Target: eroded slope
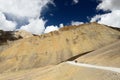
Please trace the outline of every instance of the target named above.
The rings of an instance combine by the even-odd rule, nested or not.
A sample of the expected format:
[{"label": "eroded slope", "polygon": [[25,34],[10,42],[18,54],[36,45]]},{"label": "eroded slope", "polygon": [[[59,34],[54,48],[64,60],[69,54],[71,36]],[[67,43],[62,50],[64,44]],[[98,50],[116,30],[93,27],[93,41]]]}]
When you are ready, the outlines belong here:
[{"label": "eroded slope", "polygon": [[53,64],[57,64],[66,60],[76,55],[81,54],[86,52],[95,50],[104,46],[112,43],[119,40],[120,36],[120,32],[104,25],[102,25],[95,23],[90,23],[88,24],[81,25],[79,26],[69,27],[65,27],[61,29],[58,31],[53,32],[39,36],[35,36],[23,39],[20,40],[10,47],[5,50],[1,53],[0,54],[0,72],[9,71],[17,71],[17,70],[33,68],[45,66]]},{"label": "eroded slope", "polygon": [[97,50],[83,56],[78,58],[79,59],[75,59],[79,62],[91,64],[100,65],[107,66],[111,66],[120,68],[120,63],[119,65],[120,61],[120,40],[118,41],[117,41],[114,43],[106,46]]}]

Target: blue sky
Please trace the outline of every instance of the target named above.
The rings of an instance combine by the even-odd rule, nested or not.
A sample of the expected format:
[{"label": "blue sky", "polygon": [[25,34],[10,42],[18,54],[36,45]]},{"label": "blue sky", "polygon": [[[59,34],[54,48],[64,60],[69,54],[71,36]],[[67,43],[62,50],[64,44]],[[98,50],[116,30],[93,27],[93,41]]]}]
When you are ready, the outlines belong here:
[{"label": "blue sky", "polygon": [[3,30],[7,31],[20,30],[25,30],[34,34],[41,34],[51,32],[49,31],[59,30],[60,27],[71,25],[78,25],[91,22],[98,22],[98,23],[120,28],[120,0],[10,0],[6,1],[4,0],[0,0],[0,29]]},{"label": "blue sky", "polygon": [[85,22],[89,22],[90,20],[89,18],[93,17],[95,14],[99,13],[99,11],[96,11],[96,8],[99,3],[99,1],[93,0],[79,0],[78,3],[74,3],[73,0],[54,0],[54,2],[56,6],[49,5],[49,7],[48,11],[43,13],[42,17],[45,17],[43,18],[49,21],[45,24],[48,26],[49,25],[54,25],[52,24],[56,25],[60,25],[58,24],[63,23],[65,25],[70,25],[71,21],[76,21]]}]

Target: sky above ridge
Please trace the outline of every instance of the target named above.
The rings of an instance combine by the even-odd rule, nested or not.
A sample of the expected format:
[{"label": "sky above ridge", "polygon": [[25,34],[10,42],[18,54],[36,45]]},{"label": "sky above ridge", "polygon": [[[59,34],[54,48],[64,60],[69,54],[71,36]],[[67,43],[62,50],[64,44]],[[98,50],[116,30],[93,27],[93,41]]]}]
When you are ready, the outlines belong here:
[{"label": "sky above ridge", "polygon": [[48,20],[47,24],[45,25],[50,25],[55,24],[53,25],[58,25],[62,23],[65,25],[71,25],[69,24],[73,21],[84,22],[89,22],[89,17],[91,17],[95,15],[97,13],[96,8],[98,4],[95,0],[76,0],[76,2],[73,1],[75,0],[54,0],[54,2],[56,6],[51,6],[51,4],[49,8],[50,8],[47,12],[43,14],[43,17]]},{"label": "sky above ridge", "polygon": [[4,0],[0,0],[0,29],[8,31],[15,30],[25,30],[35,34],[40,34],[47,33],[51,31],[57,30],[61,27],[71,25],[79,25],[85,23],[92,22],[96,22],[107,25],[116,27],[120,27],[120,0],[10,0],[6,1]]}]

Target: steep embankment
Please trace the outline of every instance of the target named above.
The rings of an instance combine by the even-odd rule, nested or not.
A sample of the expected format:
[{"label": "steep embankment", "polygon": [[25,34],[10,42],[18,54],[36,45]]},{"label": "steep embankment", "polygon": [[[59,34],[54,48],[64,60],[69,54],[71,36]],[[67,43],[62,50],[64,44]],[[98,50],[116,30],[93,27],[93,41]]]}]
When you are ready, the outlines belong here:
[{"label": "steep embankment", "polygon": [[78,58],[77,61],[79,62],[91,64],[99,65],[115,67],[120,67],[120,63],[119,65],[120,61],[120,40],[112,44],[106,46],[97,50],[83,56]]},{"label": "steep embankment", "polygon": [[45,66],[53,64],[57,64],[74,56],[90,51],[95,50],[109,44],[119,40],[120,36],[120,32],[116,30],[105,26],[106,25],[102,25],[95,23],[88,23],[90,24],[86,24],[78,26],[65,27],[61,29],[58,31],[52,32],[48,34],[44,34],[40,36],[35,36],[20,40],[10,47],[5,50],[1,53],[0,54],[0,72],[9,71],[15,71],[23,69],[34,68],[42,66]]}]

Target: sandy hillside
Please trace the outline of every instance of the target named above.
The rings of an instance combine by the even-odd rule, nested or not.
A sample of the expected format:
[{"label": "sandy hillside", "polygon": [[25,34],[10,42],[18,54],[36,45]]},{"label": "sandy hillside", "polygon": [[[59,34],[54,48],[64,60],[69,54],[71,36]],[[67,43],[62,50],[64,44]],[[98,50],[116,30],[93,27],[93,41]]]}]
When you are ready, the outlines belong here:
[{"label": "sandy hillside", "polygon": [[108,66],[119,67],[120,69],[120,40],[118,41],[114,42],[116,43],[111,44],[99,49],[92,52],[81,57],[80,57],[77,59],[75,59],[79,62],[91,64],[100,65]]},{"label": "sandy hillside", "polygon": [[20,40],[15,42],[16,43],[7,48],[3,50],[0,54],[0,72],[13,71],[18,71],[18,70],[34,68],[50,65],[55,64],[57,64],[66,60],[76,55],[81,54],[86,52],[95,50],[100,48],[104,46],[112,43],[120,39],[120,33],[118,30],[114,29],[111,28],[104,25],[99,24],[95,23],[87,23],[89,24],[85,24],[78,26],[74,26],[64,27],[59,30],[60,31],[56,31],[46,34],[44,34],[40,36],[35,36],[27,38],[24,38]]},{"label": "sandy hillside", "polygon": [[54,66],[50,66],[42,68],[33,69],[20,71],[11,73],[5,73],[0,75],[0,80],[120,80],[120,73],[118,73],[110,71],[97,69],[89,68],[81,67],[65,63],[61,63],[63,64],[60,64],[56,66],[52,67]]},{"label": "sandy hillside", "polygon": [[[112,28],[105,25],[103,25],[95,23],[87,23],[89,24],[85,24],[78,26],[74,26],[64,27],[59,30],[60,31],[56,31],[46,34],[40,35],[33,35],[23,31],[19,31],[14,34],[16,35],[6,33],[2,35],[0,35],[0,42],[1,40],[0,49],[0,80],[120,80],[120,30],[116,28]],[[77,63],[70,61],[70,63],[65,61],[72,59],[71,60],[77,59]],[[88,64],[86,65],[88,66],[80,66],[84,63]],[[110,70],[114,68],[118,70],[119,71]],[[108,66],[109,69],[104,68]],[[10,37],[8,37],[4,35],[8,35]],[[94,67],[90,67],[91,64]],[[100,66],[102,66],[102,69],[100,69]]]}]

